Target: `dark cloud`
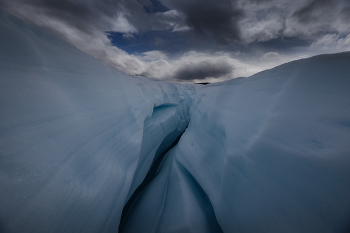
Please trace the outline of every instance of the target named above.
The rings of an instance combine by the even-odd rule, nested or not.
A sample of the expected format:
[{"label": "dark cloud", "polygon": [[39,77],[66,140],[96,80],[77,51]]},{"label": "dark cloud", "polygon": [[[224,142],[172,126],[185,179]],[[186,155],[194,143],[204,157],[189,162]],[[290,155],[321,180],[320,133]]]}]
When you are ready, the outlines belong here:
[{"label": "dark cloud", "polygon": [[[0,7],[21,18],[47,29],[71,43],[83,51],[99,59],[112,67],[128,74],[159,79],[192,80],[209,78],[218,78],[222,79],[245,75],[245,66],[242,62],[249,64],[253,61],[269,63],[281,61],[289,54],[307,55],[317,45],[329,48],[332,46],[323,46],[327,42],[339,51],[348,48],[350,33],[350,0],[344,0],[0,0]],[[253,64],[249,75],[261,69],[256,67],[260,64]],[[217,58],[225,53],[226,58],[219,62]],[[187,56],[188,52],[195,52],[195,55]],[[273,54],[277,58],[277,51],[280,59],[273,59]]]},{"label": "dark cloud", "polygon": [[308,3],[299,9],[294,12],[292,16],[298,19],[299,22],[308,24],[309,23],[313,23],[323,19],[320,18],[323,16],[322,13],[327,13],[334,12],[335,8],[336,8],[337,2],[336,0],[311,0],[313,1],[308,1]]},{"label": "dark cloud", "polygon": [[158,12],[163,12],[167,9],[155,0],[13,0],[9,1],[5,0],[0,0],[0,6],[10,12],[16,14],[19,9],[26,9],[26,13],[25,17],[30,20],[33,15],[39,13],[49,17],[66,23],[81,31],[91,34],[92,30],[107,31],[111,30],[115,26],[117,17],[121,16],[126,19],[128,23],[138,30],[145,31],[154,29],[161,30],[168,29],[172,26],[168,22],[177,20],[177,17],[173,15],[169,15],[155,14]]},{"label": "dark cloud", "polygon": [[210,0],[161,0],[162,3],[172,9],[175,9],[184,15],[186,24],[199,34],[212,37],[219,42],[225,44],[234,41],[238,41],[240,38],[240,32],[238,26],[238,21],[244,13],[236,7],[236,2],[231,0],[216,0],[214,1]]},{"label": "dark cloud", "polygon": [[249,0],[249,2],[254,3],[262,3],[274,1],[272,0]]},{"label": "dark cloud", "polygon": [[148,13],[165,12],[171,10],[169,9],[163,5],[157,0],[138,0],[142,3],[143,3],[145,11]]},{"label": "dark cloud", "polygon": [[346,23],[350,23],[350,6],[346,7],[345,7],[341,10],[341,14],[342,20]]},{"label": "dark cloud", "polygon": [[0,0],[2,6],[10,12],[16,13],[16,8],[29,9],[26,13],[29,20],[32,14],[36,14],[39,12],[44,15],[60,20],[82,31],[87,32],[91,31],[96,27],[100,28],[103,30],[111,25],[108,19],[114,16],[118,8],[120,8],[120,1],[104,0],[100,1],[58,0],[14,0],[12,1]]},{"label": "dark cloud", "polygon": [[[285,21],[291,14],[301,24],[311,24],[318,21],[322,21],[325,15],[335,15],[334,10],[339,2],[344,0],[316,0],[302,1],[295,1],[296,10],[291,12],[290,0],[247,0],[238,4],[238,0],[136,0],[10,0],[0,0],[3,6],[13,12],[20,8],[28,7],[33,10],[28,10],[26,17],[30,20],[34,14],[42,14],[60,21],[88,34],[92,35],[94,31],[118,31],[117,25],[116,19],[121,16],[133,30],[119,31],[123,33],[142,33],[156,30],[161,31],[187,27],[191,29],[187,34],[190,43],[191,39],[212,42],[212,38],[221,44],[237,44],[236,42],[266,41],[282,37],[286,28]],[[347,22],[349,17],[346,8],[342,11],[342,18]],[[197,33],[194,37],[192,32]],[[241,23],[242,19],[245,24]]]},{"label": "dark cloud", "polygon": [[206,78],[219,78],[232,73],[233,72],[233,68],[231,64],[222,62],[220,63],[216,63],[204,61],[203,62],[199,62],[196,64],[189,64],[185,66],[182,66],[175,74],[173,78],[177,80],[202,80]]}]

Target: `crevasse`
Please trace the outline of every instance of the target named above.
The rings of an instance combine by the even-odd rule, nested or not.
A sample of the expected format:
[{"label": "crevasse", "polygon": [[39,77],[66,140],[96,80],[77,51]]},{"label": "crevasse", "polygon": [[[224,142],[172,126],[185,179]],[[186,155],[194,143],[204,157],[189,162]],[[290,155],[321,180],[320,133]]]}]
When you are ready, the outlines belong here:
[{"label": "crevasse", "polygon": [[0,195],[0,232],[117,232],[123,208],[133,193],[143,180],[152,164],[176,139],[186,128],[190,118],[189,112],[193,97],[201,87],[165,82],[156,82],[124,75],[102,64],[92,57],[83,53],[72,46],[42,29],[25,23],[2,11],[0,17],[1,36],[0,41],[0,146],[1,150],[0,175],[1,190]]},{"label": "crevasse", "polygon": [[123,232],[328,232],[348,232],[350,215],[350,82],[350,53],[324,55],[292,62],[252,76],[209,85],[205,87],[147,80],[124,75],[110,68],[42,29],[25,23],[6,13],[0,12],[0,62],[0,232],[10,233],[23,232],[75,232]]},{"label": "crevasse", "polygon": [[176,146],[168,154],[159,170],[159,174],[142,194],[125,224],[122,232],[324,232],[348,232],[350,228],[350,200],[348,196],[350,189],[350,129],[348,124],[350,117],[350,52],[330,55],[322,55],[304,60],[295,61],[255,75],[248,78],[237,79],[218,84],[209,85],[198,93],[192,106],[190,124]]}]

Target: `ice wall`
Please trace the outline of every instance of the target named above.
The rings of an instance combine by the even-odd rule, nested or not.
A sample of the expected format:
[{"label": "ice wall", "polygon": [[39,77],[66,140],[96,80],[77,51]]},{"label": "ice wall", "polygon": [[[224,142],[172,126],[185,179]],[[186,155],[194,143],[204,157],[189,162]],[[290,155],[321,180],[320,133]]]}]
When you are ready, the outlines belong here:
[{"label": "ice wall", "polygon": [[[0,12],[0,232],[10,233],[25,232],[117,232],[124,206],[145,177],[151,166],[158,163],[157,157],[165,155],[153,179],[138,196],[124,219],[120,232],[316,232],[349,232],[350,213],[350,53],[320,56],[294,62],[245,78],[207,86],[203,89],[197,86],[152,81],[126,76],[104,65],[42,29],[29,25],[6,13]],[[178,142],[169,152],[164,154],[183,132],[190,121],[189,126]]]},{"label": "ice wall", "polygon": [[0,198],[0,232],[12,233],[23,232],[118,232],[119,222],[123,208],[128,199],[144,178],[154,159],[164,150],[183,132],[189,121],[189,108],[198,87],[162,82],[155,82],[124,75],[104,65],[92,57],[83,53],[72,46],[43,30],[25,23],[7,13],[0,11]]},{"label": "ice wall", "polygon": [[332,55],[323,55],[308,59],[292,62],[247,78],[238,79],[219,84],[209,85],[198,93],[192,108],[190,125],[181,138],[177,146],[170,151],[158,172],[158,175],[143,193],[128,220],[124,225],[122,232],[268,232],[350,232],[350,52]]}]

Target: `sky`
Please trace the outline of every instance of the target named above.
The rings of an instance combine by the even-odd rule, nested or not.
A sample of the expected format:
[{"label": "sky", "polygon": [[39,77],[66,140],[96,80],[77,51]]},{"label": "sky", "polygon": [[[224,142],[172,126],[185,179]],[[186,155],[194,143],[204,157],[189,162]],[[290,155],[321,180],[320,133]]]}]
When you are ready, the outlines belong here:
[{"label": "sky", "polygon": [[287,62],[320,54],[350,51],[350,0],[10,0],[0,0],[0,8],[26,21],[44,28],[64,39],[79,49],[95,57],[113,68],[129,75],[143,77],[156,80],[174,81],[184,83],[207,82],[218,82],[239,77],[245,77]]}]

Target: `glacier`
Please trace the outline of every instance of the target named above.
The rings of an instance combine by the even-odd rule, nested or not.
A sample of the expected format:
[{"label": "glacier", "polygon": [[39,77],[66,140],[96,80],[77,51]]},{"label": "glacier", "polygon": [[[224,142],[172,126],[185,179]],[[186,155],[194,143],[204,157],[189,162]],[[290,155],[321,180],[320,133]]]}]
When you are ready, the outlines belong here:
[{"label": "glacier", "polygon": [[291,62],[252,76],[209,85],[186,85],[127,76],[112,69],[41,28],[30,25],[0,9],[0,232],[235,232],[349,232],[350,225],[350,52],[318,56]]},{"label": "glacier", "polygon": [[323,55],[304,60],[295,61],[247,78],[237,79],[218,84],[213,84],[198,92],[192,107],[190,124],[175,148],[171,150],[159,171],[159,175],[152,181],[138,201],[123,228],[123,232],[349,232],[350,228],[350,82],[350,52],[332,55]]},{"label": "glacier", "polygon": [[42,29],[25,23],[5,12],[1,12],[0,23],[0,71],[0,182],[1,186],[0,199],[0,232],[117,232],[123,208],[129,198],[143,180],[153,162],[186,128],[190,119],[189,112],[192,100],[199,86],[154,81],[126,76],[104,65],[96,59],[80,51]]}]

